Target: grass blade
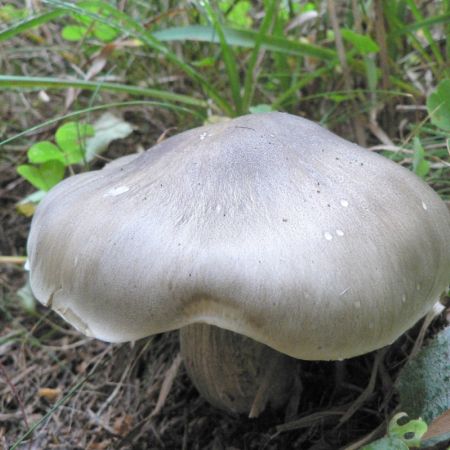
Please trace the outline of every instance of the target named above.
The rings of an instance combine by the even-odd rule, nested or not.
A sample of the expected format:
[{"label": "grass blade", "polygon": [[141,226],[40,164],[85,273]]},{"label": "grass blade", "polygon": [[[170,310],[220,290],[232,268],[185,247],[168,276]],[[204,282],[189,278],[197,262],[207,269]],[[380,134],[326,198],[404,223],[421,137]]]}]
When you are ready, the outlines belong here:
[{"label": "grass blade", "polygon": [[[337,56],[334,50],[314,45],[278,37],[265,35],[261,37],[261,48],[268,50],[299,56],[310,56],[322,60],[332,60]],[[163,42],[174,41],[182,41],[187,40],[214,43],[220,43],[218,36],[214,33],[214,29],[210,26],[194,25],[189,26],[169,28],[155,32],[153,35]],[[249,48],[253,48],[258,38],[258,32],[251,30],[240,30],[232,28],[223,27],[223,31],[228,44]]]},{"label": "grass blade", "polygon": [[243,107],[243,111],[247,113],[252,100],[257,79],[256,66],[260,52],[263,38],[268,32],[271,25],[276,17],[276,2],[273,0],[269,0],[268,5],[265,11],[264,17],[259,30],[256,36],[255,44],[247,67],[244,85]]},{"label": "grass blade", "polygon": [[332,68],[337,62],[327,65],[324,67],[315,70],[302,77],[287,90],[280,95],[275,100],[272,104],[272,108],[276,110],[283,106],[285,106],[291,101],[297,101],[296,95],[298,91],[307,85],[315,79],[324,75],[331,72]]},{"label": "grass blade", "polygon": [[11,76],[5,75],[0,75],[0,88],[48,88],[63,89],[71,87],[76,88],[91,90],[101,89],[113,92],[117,92],[126,93],[132,95],[147,96],[171,102],[176,102],[204,108],[207,106],[207,102],[190,96],[149,88],[144,88],[122,84],[96,81],[62,79],[46,77]]},{"label": "grass blade", "polygon": [[446,24],[450,23],[450,12],[442,15],[429,18],[417,21],[412,24],[404,26],[402,28],[392,31],[393,36],[405,34],[413,32],[423,28],[439,24]]},{"label": "grass blade", "polygon": [[139,101],[132,101],[111,103],[100,105],[90,107],[55,117],[25,130],[0,142],[0,147],[32,132],[48,126],[63,120],[78,117],[93,112],[107,109],[116,108],[132,106],[152,106],[184,112],[198,117],[202,122],[205,118],[196,111],[188,108],[175,105],[169,103],[165,103],[154,101],[149,101],[141,100]]},{"label": "grass blade", "polygon": [[[138,22],[109,3],[100,0],[84,1],[77,4],[59,0],[44,0],[44,2],[66,11],[87,16],[99,22],[121,31],[126,32],[139,39],[150,48],[162,54],[172,63],[185,72],[188,76],[201,85],[205,92],[216,104],[216,105],[230,116],[233,112],[231,105],[222,97],[214,86],[190,65],[186,63],[148,31]],[[93,6],[98,7],[107,17],[92,12],[88,8]]]},{"label": "grass blade", "polygon": [[[423,33],[429,45],[436,60],[439,64],[443,64],[443,59],[441,54],[429,30],[427,24],[421,28],[423,28]],[[423,21],[423,17],[414,1],[410,0],[407,0],[407,4],[408,4],[414,16],[417,21]]]},{"label": "grass blade", "polygon": [[47,23],[67,13],[63,10],[55,9],[55,10],[35,16],[31,17],[19,22],[14,24],[8,28],[0,32],[0,42],[4,41],[13,37],[21,33],[29,30],[33,28]]},{"label": "grass blade", "polygon": [[218,37],[225,66],[228,77],[231,93],[235,107],[235,115],[239,115],[242,114],[242,100],[240,90],[240,83],[238,67],[234,53],[228,42],[221,22],[217,14],[211,6],[210,1],[206,0],[201,2],[201,5],[213,27],[214,33]]}]

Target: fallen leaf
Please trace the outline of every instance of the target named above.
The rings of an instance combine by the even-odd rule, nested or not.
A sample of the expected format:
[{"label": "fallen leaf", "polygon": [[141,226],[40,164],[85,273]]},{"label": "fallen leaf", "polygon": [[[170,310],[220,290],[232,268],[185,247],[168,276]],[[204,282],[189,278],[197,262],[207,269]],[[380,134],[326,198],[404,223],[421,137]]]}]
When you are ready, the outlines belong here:
[{"label": "fallen leaf", "polygon": [[90,443],[87,447],[87,450],[102,450],[110,448],[111,442],[110,440],[104,440],[106,441],[98,442],[94,442]]},{"label": "fallen leaf", "polygon": [[40,398],[44,398],[49,401],[54,401],[60,396],[62,392],[60,388],[51,388],[43,387],[45,388],[40,388],[38,391],[38,395]]},{"label": "fallen leaf", "polygon": [[124,415],[126,416],[121,416],[116,418],[114,422],[114,427],[113,425],[114,430],[118,435],[123,436],[127,435],[131,429],[133,424],[133,416],[129,415]]},{"label": "fallen leaf", "polygon": [[429,425],[428,430],[425,435],[423,439],[429,439],[440,435],[446,433],[450,432],[450,409],[449,409],[437,418]]},{"label": "fallen leaf", "polygon": [[86,140],[86,149],[85,158],[88,162],[93,160],[98,155],[105,151],[110,143],[115,140],[125,138],[133,132],[133,128],[132,125],[122,119],[115,116],[112,113],[108,112],[103,114],[100,118],[93,123],[95,134]]}]

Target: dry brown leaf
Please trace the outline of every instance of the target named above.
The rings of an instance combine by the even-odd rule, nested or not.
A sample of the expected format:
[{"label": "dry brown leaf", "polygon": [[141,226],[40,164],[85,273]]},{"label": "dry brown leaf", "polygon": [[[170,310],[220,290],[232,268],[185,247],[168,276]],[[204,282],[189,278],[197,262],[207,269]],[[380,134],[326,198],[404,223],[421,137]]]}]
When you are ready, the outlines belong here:
[{"label": "dry brown leaf", "polygon": [[436,437],[442,434],[450,432],[450,409],[441,415],[434,420],[430,425],[426,433],[423,438],[424,440]]},{"label": "dry brown leaf", "polygon": [[94,442],[90,443],[87,447],[87,450],[104,450],[110,447],[111,441],[109,440],[104,440],[106,441],[98,442]]},{"label": "dry brown leaf", "polygon": [[128,434],[132,428],[133,422],[133,416],[129,415],[124,415],[126,416],[121,416],[116,418],[114,422],[114,426],[113,427],[115,432],[122,437]]},{"label": "dry brown leaf", "polygon": [[51,388],[43,387],[45,388],[40,388],[38,391],[38,395],[40,398],[44,398],[49,401],[54,401],[60,396],[62,392],[60,388]]},{"label": "dry brown leaf", "polygon": [[[115,44],[111,43],[104,46],[99,52],[95,54],[93,58],[90,62],[90,66],[85,75],[84,79],[88,81],[94,78],[97,74],[101,72],[105,66],[107,62],[108,58],[111,54],[116,48]],[[69,88],[66,95],[65,104],[66,109],[68,109],[76,99],[79,95],[82,90],[81,89]]]}]

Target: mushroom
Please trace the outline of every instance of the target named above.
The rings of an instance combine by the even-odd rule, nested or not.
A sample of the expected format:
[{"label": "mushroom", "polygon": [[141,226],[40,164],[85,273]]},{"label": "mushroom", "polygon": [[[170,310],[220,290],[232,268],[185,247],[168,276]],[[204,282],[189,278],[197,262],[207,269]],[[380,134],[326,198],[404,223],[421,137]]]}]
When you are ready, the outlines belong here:
[{"label": "mushroom", "polygon": [[181,347],[189,374],[200,392],[215,406],[233,412],[257,416],[269,404],[276,408],[286,403],[295,384],[295,360],[338,360],[354,357],[390,344],[428,312],[447,285],[450,277],[450,213],[437,194],[418,177],[394,162],[340,138],[311,121],[288,114],[275,112],[240,117],[223,123],[196,128],[170,138],[138,156],[119,161],[102,170],[72,176],[51,189],[34,215],[28,242],[31,287],[36,297],[86,335],[112,342],[130,341],[170,330],[181,329]]}]

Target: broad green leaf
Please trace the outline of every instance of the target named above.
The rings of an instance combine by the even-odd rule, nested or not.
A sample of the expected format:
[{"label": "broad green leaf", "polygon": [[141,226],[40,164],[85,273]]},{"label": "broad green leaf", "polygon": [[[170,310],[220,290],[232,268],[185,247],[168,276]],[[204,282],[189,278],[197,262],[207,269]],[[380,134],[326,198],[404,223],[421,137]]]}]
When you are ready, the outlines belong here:
[{"label": "broad green leaf", "polygon": [[49,190],[60,181],[63,179],[65,169],[63,164],[58,161],[52,160],[36,166],[28,165],[21,165],[17,167],[17,172],[34,186],[39,189],[45,191]]},{"label": "broad green leaf", "polygon": [[69,25],[64,27],[61,33],[61,35],[65,40],[75,42],[82,40],[86,35],[88,31],[88,27],[83,26],[79,25]]},{"label": "broad green leaf", "polygon": [[430,164],[425,158],[425,151],[423,147],[419,138],[415,136],[413,143],[414,148],[413,167],[413,171],[419,176],[423,178],[429,173],[430,168]]},{"label": "broad green leaf", "polygon": [[231,6],[232,9],[227,16],[227,21],[233,25],[235,25],[240,28],[250,28],[252,24],[252,19],[249,13],[251,9],[251,4],[248,0],[243,0],[236,2],[232,0],[223,0],[219,2],[219,6],[222,12],[227,12]]},{"label": "broad green leaf", "polygon": [[59,127],[56,132],[55,137],[56,142],[63,152],[64,154],[66,165],[75,164],[81,162],[84,156],[84,145],[86,138],[94,135],[94,129],[92,125],[75,122],[69,122]]},{"label": "broad green leaf", "polygon": [[6,5],[1,7],[0,8],[0,20],[6,23],[9,22],[24,19],[27,15],[27,10],[24,8],[20,8],[22,9],[17,8],[13,5]]},{"label": "broad green leaf", "polygon": [[425,434],[428,428],[426,423],[421,419],[410,420],[403,424],[399,423],[401,419],[407,418],[407,413],[397,413],[391,420],[388,427],[388,435],[391,437],[395,437],[403,440],[408,447],[419,447],[422,436]]},{"label": "broad green leaf", "polygon": [[[108,16],[103,12],[102,14],[100,7],[97,5],[93,4],[89,4],[89,2],[82,2],[83,4],[83,9],[86,11],[103,16],[106,18]],[[95,19],[86,14],[75,14],[74,13],[73,18],[79,22],[87,26],[91,26]]]},{"label": "broad green leaf", "polygon": [[443,79],[438,85],[436,90],[427,97],[427,107],[432,123],[443,130],[450,131],[450,79]]},{"label": "broad green leaf", "polygon": [[264,113],[273,111],[271,105],[265,104],[258,104],[260,105],[251,106],[249,109],[249,110],[252,114],[259,113]]},{"label": "broad green leaf", "polygon": [[119,32],[113,28],[107,25],[99,23],[96,23],[93,30],[94,34],[97,38],[98,39],[103,42],[110,42],[114,40],[119,34]]},{"label": "broad green leaf", "polygon": [[361,448],[360,450],[408,450],[408,446],[400,439],[393,437],[385,437],[378,440]]},{"label": "broad green leaf", "polygon": [[[86,15],[77,14],[73,17],[81,23],[85,25],[86,29],[91,29],[92,33],[100,40],[104,42],[109,42],[115,39],[119,35],[119,31],[108,25],[104,23],[99,22],[92,18]],[[84,7],[85,10],[98,15],[107,20],[111,17],[106,11],[102,10],[101,6],[97,5],[93,5],[85,4]]]},{"label": "broad green leaf", "polygon": [[[422,419],[412,420],[407,420],[407,414],[403,413],[398,413],[393,417],[389,423],[387,436],[361,448],[361,450],[405,450],[412,448],[420,447],[421,443],[421,439],[426,432],[428,427]],[[405,419],[406,419],[406,423],[398,423]]]},{"label": "broad green leaf", "polygon": [[350,97],[351,99],[351,95],[345,94],[334,93],[330,93],[328,96],[329,99],[335,101],[336,103],[340,103],[344,101],[347,101]]},{"label": "broad green leaf", "polygon": [[43,163],[52,160],[57,160],[64,164],[65,162],[64,155],[58,147],[52,143],[48,141],[42,141],[38,142],[31,146],[27,153],[28,159],[31,163],[36,164]]},{"label": "broad green leaf", "polygon": [[342,29],[341,32],[342,36],[347,42],[351,43],[360,54],[365,55],[372,53],[377,53],[379,50],[379,46],[370,36],[364,35],[359,34],[349,29]]},{"label": "broad green leaf", "polygon": [[194,62],[193,60],[192,64],[197,67],[207,67],[215,65],[216,59],[212,57],[206,57]]}]

